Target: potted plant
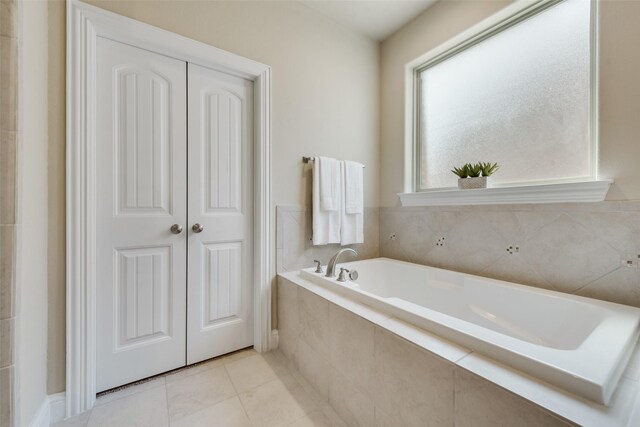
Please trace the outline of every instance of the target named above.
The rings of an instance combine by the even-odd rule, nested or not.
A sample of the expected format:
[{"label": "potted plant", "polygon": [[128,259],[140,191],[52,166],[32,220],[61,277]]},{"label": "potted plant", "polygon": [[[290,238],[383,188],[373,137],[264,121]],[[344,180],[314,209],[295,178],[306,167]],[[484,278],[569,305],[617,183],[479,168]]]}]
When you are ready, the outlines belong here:
[{"label": "potted plant", "polygon": [[461,167],[453,167],[452,172],[459,177],[458,182],[458,189],[470,189],[487,188],[488,178],[490,176],[499,169],[499,165],[496,163],[491,163],[479,162],[474,164],[467,163]]}]

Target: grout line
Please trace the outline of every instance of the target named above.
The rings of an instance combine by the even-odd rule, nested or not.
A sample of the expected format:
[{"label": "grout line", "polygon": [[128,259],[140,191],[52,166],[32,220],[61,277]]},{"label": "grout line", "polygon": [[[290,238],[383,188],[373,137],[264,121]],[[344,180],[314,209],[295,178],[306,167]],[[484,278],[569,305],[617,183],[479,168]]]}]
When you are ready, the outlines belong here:
[{"label": "grout line", "polygon": [[235,394],[234,396],[239,396],[239,393],[235,384],[227,367],[227,366],[228,365],[223,363],[222,367],[223,367],[225,371],[234,390]]},{"label": "grout line", "polygon": [[454,427],[455,427],[456,404],[456,393],[458,381],[459,381],[458,376],[458,372],[459,366],[455,363],[453,370],[453,385],[452,396],[452,423]]},{"label": "grout line", "polygon": [[[599,276],[569,293],[569,294],[574,295],[575,295],[579,292],[587,287],[593,283],[601,279],[610,274],[623,268],[627,268],[628,267],[621,266],[617,266],[617,267]],[[605,300],[597,299],[603,301],[608,301],[606,300]]]},{"label": "grout line", "polygon": [[169,427],[170,427],[172,422],[171,417],[169,411],[169,401],[168,390],[166,386],[166,380],[165,383],[165,391],[166,405],[165,407],[167,415],[167,419]]}]

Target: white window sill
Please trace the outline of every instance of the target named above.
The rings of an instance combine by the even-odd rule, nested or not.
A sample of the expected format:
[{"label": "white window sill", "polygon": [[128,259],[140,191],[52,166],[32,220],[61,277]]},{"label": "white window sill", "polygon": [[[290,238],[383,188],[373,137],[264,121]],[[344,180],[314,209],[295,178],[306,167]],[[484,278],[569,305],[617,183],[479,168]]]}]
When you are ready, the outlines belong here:
[{"label": "white window sill", "polygon": [[440,189],[411,193],[398,193],[402,206],[443,206],[466,205],[515,204],[586,202],[597,202],[604,201],[609,188],[613,183],[612,179],[599,180],[565,183],[500,187],[467,190],[451,189]]}]

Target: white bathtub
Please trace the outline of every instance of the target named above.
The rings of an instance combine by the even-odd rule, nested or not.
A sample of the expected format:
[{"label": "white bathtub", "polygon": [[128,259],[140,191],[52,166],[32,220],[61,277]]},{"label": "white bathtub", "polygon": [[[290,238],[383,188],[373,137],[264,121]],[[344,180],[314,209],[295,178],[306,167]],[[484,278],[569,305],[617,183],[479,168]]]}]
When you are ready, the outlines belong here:
[{"label": "white bathtub", "polygon": [[640,309],[461,273],[382,258],[344,263],[338,266],[357,270],[360,276],[355,282],[342,283],[315,273],[313,268],[300,271],[301,277],[334,290],[487,356],[560,388],[599,403],[608,404],[639,336]]}]

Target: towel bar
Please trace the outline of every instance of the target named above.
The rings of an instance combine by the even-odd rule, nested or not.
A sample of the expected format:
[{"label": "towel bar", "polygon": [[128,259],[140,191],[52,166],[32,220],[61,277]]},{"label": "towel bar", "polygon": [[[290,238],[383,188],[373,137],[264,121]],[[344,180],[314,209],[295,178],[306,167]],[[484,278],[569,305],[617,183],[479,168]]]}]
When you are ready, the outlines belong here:
[{"label": "towel bar", "polygon": [[[315,161],[315,157],[311,156],[303,156],[302,158],[302,162],[306,164]],[[363,164],[363,168],[365,167]]]}]

